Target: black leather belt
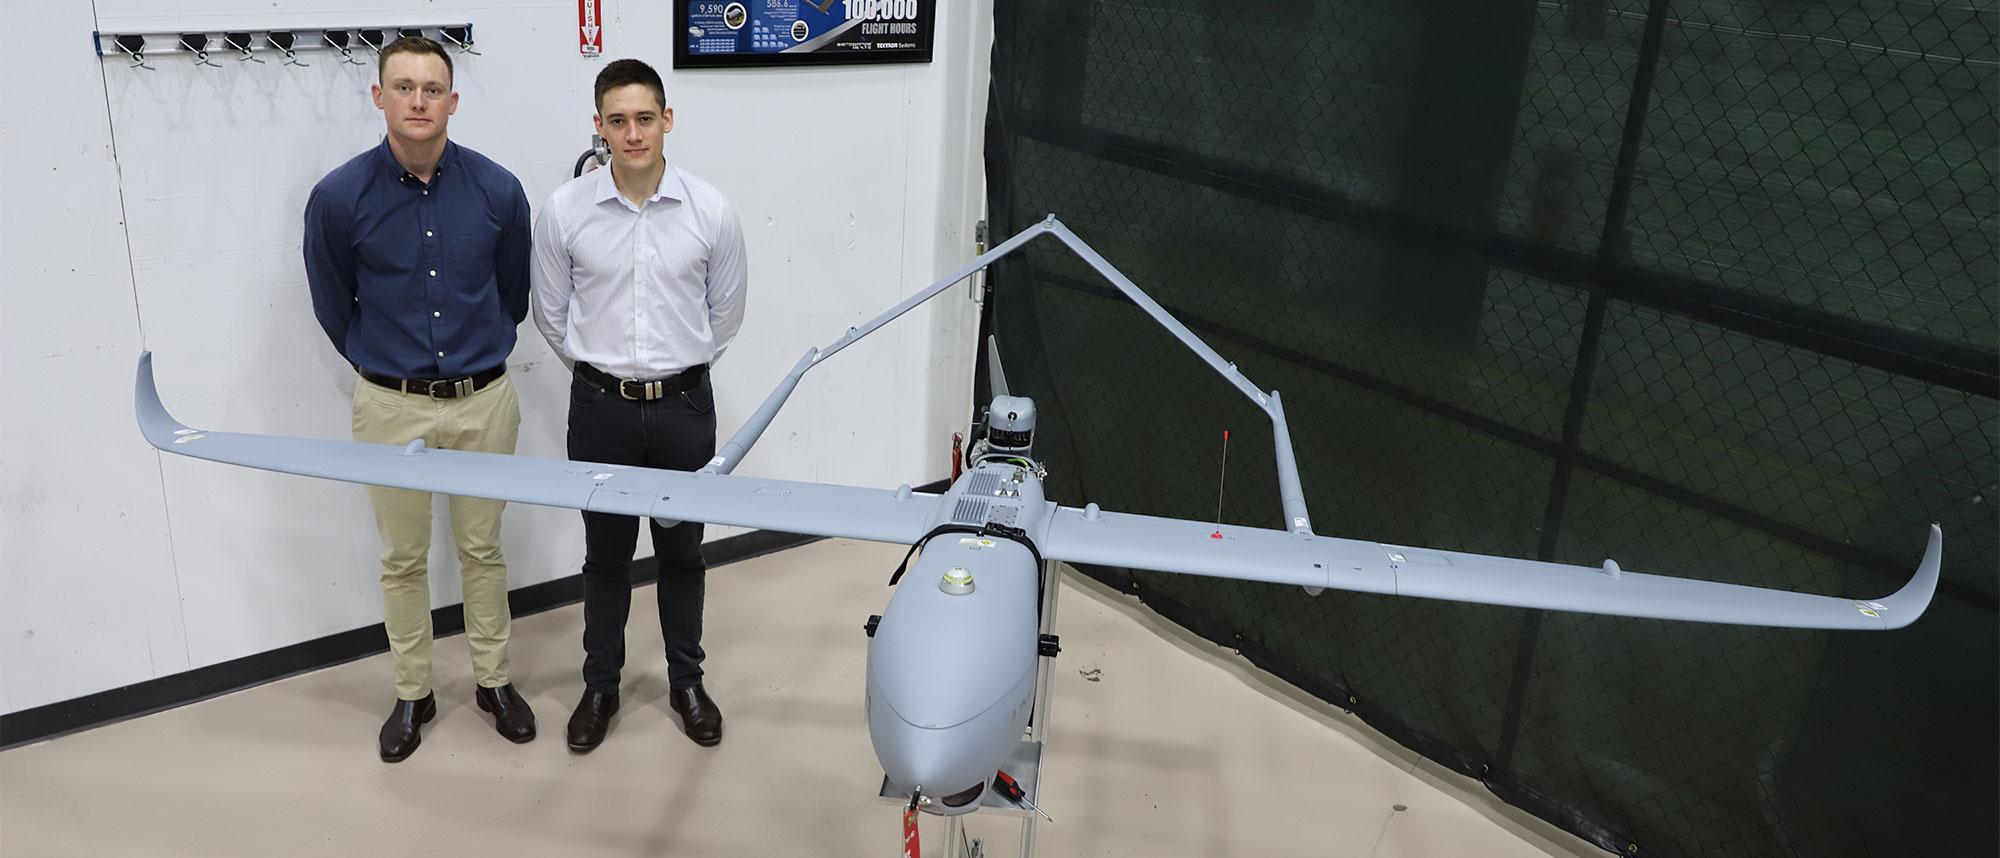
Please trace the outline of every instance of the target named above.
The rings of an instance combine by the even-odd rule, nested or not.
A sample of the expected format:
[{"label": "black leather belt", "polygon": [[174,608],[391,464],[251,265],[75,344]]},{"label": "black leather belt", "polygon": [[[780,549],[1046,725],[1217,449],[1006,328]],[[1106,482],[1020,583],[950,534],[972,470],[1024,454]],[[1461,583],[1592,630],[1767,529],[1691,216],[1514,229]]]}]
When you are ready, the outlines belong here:
[{"label": "black leather belt", "polygon": [[593,383],[616,389],[622,398],[637,401],[650,401],[662,398],[669,394],[692,391],[698,388],[708,368],[706,364],[695,365],[673,375],[654,379],[628,379],[616,377],[580,360],[575,365],[575,370],[578,375]]},{"label": "black leather belt", "polygon": [[505,364],[468,376],[442,379],[404,379],[378,375],[365,371],[360,371],[361,377],[374,384],[401,392],[426,395],[438,399],[449,399],[467,396],[487,386],[505,374]]}]

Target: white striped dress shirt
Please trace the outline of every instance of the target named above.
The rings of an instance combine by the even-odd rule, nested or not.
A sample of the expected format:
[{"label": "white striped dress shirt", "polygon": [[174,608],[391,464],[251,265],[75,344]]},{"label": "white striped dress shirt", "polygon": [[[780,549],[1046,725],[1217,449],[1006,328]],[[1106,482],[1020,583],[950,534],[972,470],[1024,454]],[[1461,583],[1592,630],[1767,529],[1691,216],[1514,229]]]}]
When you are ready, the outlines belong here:
[{"label": "white striped dress shirt", "polygon": [[620,378],[650,379],[670,375],[697,364],[713,364],[732,342],[742,323],[747,282],[747,264],[741,223],[727,199],[709,183],[668,164],[656,191],[638,206],[619,193],[609,167],[592,171],[558,186],[536,217],[533,230],[532,310],[537,326],[559,357],[568,363],[583,361]]}]

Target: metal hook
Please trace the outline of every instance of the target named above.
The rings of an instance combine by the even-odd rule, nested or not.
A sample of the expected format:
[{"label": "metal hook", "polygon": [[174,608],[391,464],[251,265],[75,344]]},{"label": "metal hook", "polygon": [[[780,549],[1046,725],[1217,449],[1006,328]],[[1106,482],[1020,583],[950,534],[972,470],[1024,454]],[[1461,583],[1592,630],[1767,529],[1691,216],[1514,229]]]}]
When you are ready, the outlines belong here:
[{"label": "metal hook", "polygon": [[246,32],[224,33],[223,39],[226,45],[239,51],[242,55],[238,57],[238,62],[249,61],[261,64],[265,62],[252,55],[253,46],[250,34]]},{"label": "metal hook", "polygon": [[461,48],[462,52],[474,55],[482,55],[480,51],[476,50],[473,46],[469,27],[443,27],[439,32],[443,39]]},{"label": "metal hook", "polygon": [[303,67],[310,67],[310,65],[299,61],[294,49],[295,41],[295,35],[290,31],[272,31],[267,34],[267,40],[282,52],[285,58],[284,65]]},{"label": "metal hook", "polygon": [[117,36],[114,40],[115,47],[128,55],[131,60],[131,67],[137,67],[155,71],[155,67],[146,64],[144,51],[145,45],[145,40],[143,36],[129,34]]},{"label": "metal hook", "polygon": [[[349,35],[346,30],[328,31],[323,33],[323,38],[327,44],[339,50],[342,64],[365,65],[362,61],[354,58],[349,43]],[[339,34],[336,40],[335,33]]]},{"label": "metal hook", "polygon": [[379,55],[385,43],[383,31],[378,29],[366,29],[358,32],[360,41],[373,52]]},{"label": "metal hook", "polygon": [[193,54],[197,66],[221,67],[219,65],[211,61],[207,50],[208,38],[205,34],[194,34],[190,33],[180,35],[179,47]]}]

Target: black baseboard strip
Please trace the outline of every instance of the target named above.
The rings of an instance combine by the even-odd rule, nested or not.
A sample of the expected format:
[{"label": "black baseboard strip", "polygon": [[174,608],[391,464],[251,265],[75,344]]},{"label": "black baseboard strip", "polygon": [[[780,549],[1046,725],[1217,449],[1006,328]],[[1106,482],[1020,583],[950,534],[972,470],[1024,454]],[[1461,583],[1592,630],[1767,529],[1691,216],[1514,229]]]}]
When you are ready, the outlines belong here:
[{"label": "black baseboard strip", "polygon": [[[216,664],[0,716],[0,750],[162,711],[387,651],[386,631],[379,623]],[[709,565],[718,566],[814,542],[818,537],[771,531],[754,531],[705,543],[702,550]],[[582,600],[583,584],[580,573],[510,591],[509,602],[513,616],[520,617],[578,603]],[[455,605],[433,610],[433,636],[439,638],[464,632],[462,607]],[[654,557],[635,559],[632,571],[634,587],[652,583],[658,575]],[[932,483],[919,491],[942,491],[943,483]]]}]

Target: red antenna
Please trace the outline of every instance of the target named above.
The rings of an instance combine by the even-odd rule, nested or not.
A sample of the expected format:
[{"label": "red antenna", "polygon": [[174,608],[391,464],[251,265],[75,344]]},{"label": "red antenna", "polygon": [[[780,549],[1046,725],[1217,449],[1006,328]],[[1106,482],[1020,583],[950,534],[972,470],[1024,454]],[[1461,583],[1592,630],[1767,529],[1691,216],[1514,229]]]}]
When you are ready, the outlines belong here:
[{"label": "red antenna", "polygon": [[1218,486],[1218,495],[1216,521],[1220,525],[1224,490],[1226,483],[1227,451],[1230,431],[1225,428],[1222,435],[1222,466]]}]

